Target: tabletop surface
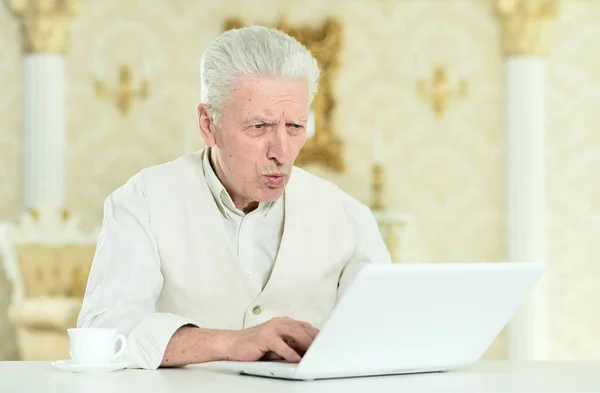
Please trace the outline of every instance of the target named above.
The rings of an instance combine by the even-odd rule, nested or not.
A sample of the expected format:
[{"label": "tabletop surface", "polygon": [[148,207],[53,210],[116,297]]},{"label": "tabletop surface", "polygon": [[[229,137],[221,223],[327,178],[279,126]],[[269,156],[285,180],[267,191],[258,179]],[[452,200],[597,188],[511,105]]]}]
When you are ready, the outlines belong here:
[{"label": "tabletop surface", "polygon": [[273,392],[302,393],[325,392],[329,393],[342,392],[346,393],[361,392],[375,393],[392,392],[439,392],[450,393],[483,392],[487,393],[506,392],[528,393],[533,392],[600,392],[600,362],[530,362],[484,361],[452,372],[353,378],[313,381],[290,381],[241,375],[212,368],[208,365],[197,365],[171,369],[147,370],[127,369],[104,374],[79,374],[56,369],[48,362],[0,362],[0,393],[58,392],[65,393],[115,393],[140,391],[144,393],[165,392],[199,392],[203,393],[224,392],[265,393]]}]

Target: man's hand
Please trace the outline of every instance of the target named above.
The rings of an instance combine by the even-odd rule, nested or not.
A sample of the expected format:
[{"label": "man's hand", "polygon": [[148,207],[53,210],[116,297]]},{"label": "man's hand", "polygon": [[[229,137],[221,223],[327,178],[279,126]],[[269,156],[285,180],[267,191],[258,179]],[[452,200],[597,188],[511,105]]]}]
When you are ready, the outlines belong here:
[{"label": "man's hand", "polygon": [[264,359],[273,360],[283,360],[291,362],[299,362],[311,344],[318,333],[318,329],[305,322],[284,317],[282,318],[274,318],[269,321],[257,326],[238,331],[228,331],[225,356],[227,360],[236,361],[255,361]]}]

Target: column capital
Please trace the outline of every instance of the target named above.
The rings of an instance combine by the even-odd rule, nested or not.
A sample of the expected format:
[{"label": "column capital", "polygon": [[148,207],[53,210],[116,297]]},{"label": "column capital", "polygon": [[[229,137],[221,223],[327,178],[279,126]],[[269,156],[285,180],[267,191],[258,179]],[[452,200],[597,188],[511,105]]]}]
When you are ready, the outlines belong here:
[{"label": "column capital", "polygon": [[522,55],[546,55],[548,49],[546,28],[549,22],[557,16],[558,12],[558,0],[494,0],[496,13],[501,23],[502,29],[503,51],[506,57]]},{"label": "column capital", "polygon": [[70,22],[79,9],[80,0],[4,0],[9,10],[20,19],[23,35],[23,49],[25,53],[66,53],[68,45],[68,33]]}]

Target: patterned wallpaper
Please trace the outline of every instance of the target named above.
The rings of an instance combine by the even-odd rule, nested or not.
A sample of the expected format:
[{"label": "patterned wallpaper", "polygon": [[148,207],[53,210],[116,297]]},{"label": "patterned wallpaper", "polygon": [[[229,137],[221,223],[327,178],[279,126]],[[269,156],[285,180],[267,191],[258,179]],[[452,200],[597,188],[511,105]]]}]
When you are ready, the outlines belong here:
[{"label": "patterned wallpaper", "polygon": [[[22,195],[21,135],[22,115],[22,61],[19,38],[19,28],[16,22],[4,7],[4,3],[0,3],[0,221],[15,219],[21,207]],[[15,332],[8,320],[10,289],[4,270],[4,265],[0,256],[0,343],[0,360],[12,360],[18,358],[18,351],[15,339]],[[3,238],[3,229],[0,223],[0,244]]]},{"label": "patterned wallpaper", "polygon": [[22,160],[21,144],[22,138],[21,134],[22,122],[22,84],[23,72],[19,26],[16,21],[6,9],[4,3],[0,3],[0,220],[15,219],[21,207],[22,195]]},{"label": "patterned wallpaper", "polygon": [[[337,97],[337,131],[344,141],[347,170],[340,175],[318,167],[309,169],[335,182],[363,202],[368,202],[372,138],[375,131],[385,133],[386,204],[413,216],[404,252],[408,260],[433,261],[495,261],[504,258],[504,190],[502,110],[503,68],[498,24],[487,2],[475,0],[380,0],[228,1],[226,7],[212,1],[156,0],[141,2],[110,0],[84,0],[80,14],[72,24],[68,71],[68,115],[67,202],[72,209],[95,225],[101,220],[103,198],[141,168],[171,159],[201,145],[194,112],[199,95],[199,61],[203,49],[220,32],[225,17],[242,17],[247,23],[273,23],[284,14],[292,24],[314,24],[325,16],[338,15],[345,27],[340,71],[334,86]],[[581,277],[591,277],[595,247],[593,240],[599,234],[600,190],[591,180],[593,168],[598,168],[599,135],[592,135],[593,125],[600,125],[600,116],[592,110],[598,94],[600,55],[600,31],[595,26],[600,10],[599,2],[569,1],[553,31],[557,33],[549,63],[550,81],[549,177],[550,205],[552,355],[557,358],[591,357],[600,344],[600,317],[584,301],[600,296],[591,279],[582,286]],[[20,144],[21,72],[16,25],[0,2],[0,178],[9,187],[0,187],[0,219],[14,217],[21,198]],[[137,78],[148,59],[150,68],[150,97],[134,102],[131,114],[122,117],[112,101],[94,98],[93,80],[96,73],[114,87],[119,64],[132,64]],[[416,95],[416,80],[431,77],[432,67],[438,63],[447,67],[452,77],[463,76],[469,81],[469,97],[451,101],[443,118],[435,118],[430,104]],[[502,357],[502,336],[488,353],[488,357]]]},{"label": "patterned wallpaper", "polygon": [[[72,41],[69,59],[69,110],[68,203],[77,211],[96,221],[100,220],[102,199],[140,168],[175,157],[186,149],[201,146],[195,116],[199,84],[198,66],[202,50],[221,31],[223,20],[231,16],[242,16],[248,23],[273,23],[284,13],[291,23],[316,23],[325,16],[338,15],[346,26],[340,71],[335,86],[338,99],[337,130],[344,140],[347,171],[340,175],[313,167],[315,172],[334,181],[363,201],[369,201],[370,147],[374,131],[384,132],[386,144],[387,187],[386,200],[389,205],[412,214],[415,218],[407,251],[411,258],[429,260],[499,259],[502,255],[502,152],[500,148],[501,57],[495,44],[499,39],[494,17],[485,4],[466,1],[430,2],[402,1],[327,1],[281,2],[276,0],[256,2],[235,1],[224,7],[209,2],[173,1],[153,1],[152,8],[138,2],[86,1],[72,28]],[[144,57],[151,60],[151,95],[147,100],[135,102],[130,116],[122,117],[112,102],[93,98],[92,74],[96,68],[103,70],[110,84],[114,84],[118,65],[126,63],[141,71]],[[470,98],[451,102],[446,118],[438,119],[433,116],[430,105],[417,97],[415,87],[417,78],[430,76],[432,66],[438,62],[447,66],[451,72],[464,72],[471,85]],[[480,242],[483,233],[490,241]],[[446,44],[449,37],[455,46]]]},{"label": "patterned wallpaper", "polygon": [[600,242],[600,114],[598,110],[600,97],[600,1],[579,0],[566,2],[558,20],[552,27],[552,47],[549,59],[548,81],[549,85],[548,158],[549,259],[552,273],[549,277],[550,293],[550,356],[563,359],[598,359],[600,352],[600,308],[597,303],[600,298]]}]

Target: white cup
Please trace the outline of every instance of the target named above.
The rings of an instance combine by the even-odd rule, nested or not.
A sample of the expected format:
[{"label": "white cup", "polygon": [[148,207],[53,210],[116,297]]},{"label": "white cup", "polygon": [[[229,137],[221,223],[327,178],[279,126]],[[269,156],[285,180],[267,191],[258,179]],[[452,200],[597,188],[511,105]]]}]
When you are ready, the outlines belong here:
[{"label": "white cup", "polygon": [[[116,329],[104,328],[73,328],[68,330],[71,359],[77,364],[96,365],[102,365],[109,364],[123,354],[126,349],[126,337],[117,333]],[[115,353],[116,345],[120,341],[120,349]]]}]

